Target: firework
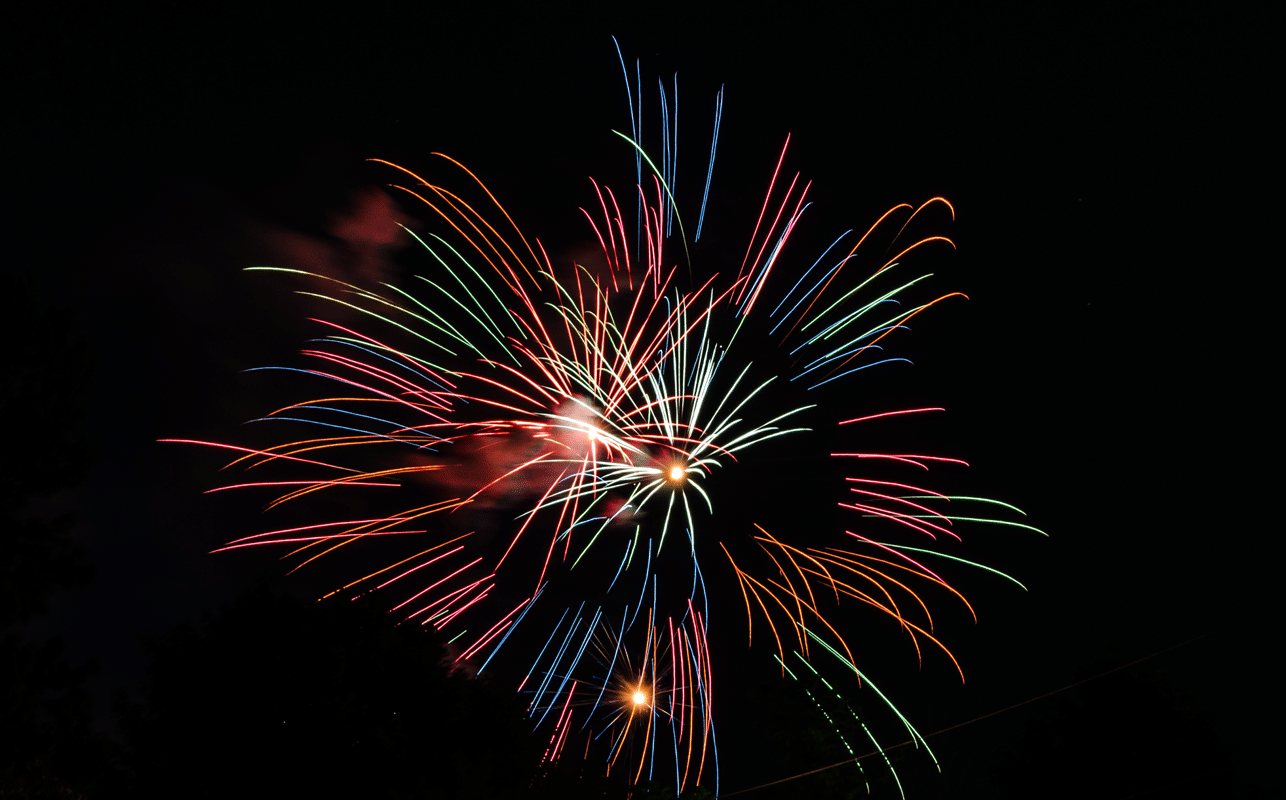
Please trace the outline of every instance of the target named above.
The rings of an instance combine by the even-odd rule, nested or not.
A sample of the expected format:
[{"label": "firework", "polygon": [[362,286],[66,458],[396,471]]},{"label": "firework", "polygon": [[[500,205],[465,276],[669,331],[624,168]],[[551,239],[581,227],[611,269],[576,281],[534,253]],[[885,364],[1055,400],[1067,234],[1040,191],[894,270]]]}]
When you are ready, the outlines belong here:
[{"label": "firework", "polygon": [[[945,198],[894,206],[863,233],[845,232],[806,267],[785,254],[806,209],[810,184],[785,178],[789,136],[780,153],[736,271],[703,272],[700,240],[714,168],[723,93],[718,94],[707,181],[691,243],[675,193],[677,113],[661,86],[664,136],[655,158],[639,143],[643,96],[630,93],[632,132],[617,134],[635,161],[636,179],[625,193],[591,180],[583,212],[600,255],[583,263],[557,264],[469,169],[443,154],[432,154],[447,178],[431,180],[386,161],[393,187],[434,219],[426,231],[410,231],[425,251],[426,270],[414,287],[369,289],[293,270],[261,267],[328,287],[303,290],[364,324],[317,319],[325,334],[304,352],[319,395],[265,415],[263,422],[312,433],[267,447],[241,448],[232,464],[262,478],[219,487],[273,489],[273,514],[341,492],[362,492],[369,514],[319,523],[283,525],[221,548],[284,547],[296,570],[325,556],[378,553],[379,567],[333,589],[324,599],[379,591],[400,623],[434,627],[448,642],[454,663],[513,674],[545,747],[541,767],[552,770],[571,752],[631,781],[672,777],[677,790],[719,782],[716,727],[722,653],[711,642],[711,619],[744,627],[751,650],[776,661],[784,677],[825,672],[879,698],[919,744],[926,743],[871,681],[859,643],[862,621],[881,614],[905,632],[918,655],[924,646],[943,652],[963,678],[961,666],[933,633],[927,590],[967,601],[930,566],[945,544],[972,522],[1027,526],[980,513],[954,514],[961,504],[1021,513],[997,501],[948,495],[888,475],[888,466],[931,471],[964,463],[934,455],[848,451],[834,446],[876,419],[942,409],[900,409],[853,417],[851,397],[834,390],[859,380],[858,372],[900,360],[882,349],[915,315],[959,293],[920,297],[926,276],[905,276],[906,262],[930,247],[955,247],[944,235],[901,238],[916,220],[955,216]],[[781,483],[830,484],[835,465],[847,471],[840,504],[853,522],[838,531],[791,524],[768,512],[796,500],[729,491],[772,441],[829,464],[791,471]],[[879,750],[869,726],[828,682],[830,708],[845,708]],[[892,249],[868,267],[866,251],[876,239]]]}]

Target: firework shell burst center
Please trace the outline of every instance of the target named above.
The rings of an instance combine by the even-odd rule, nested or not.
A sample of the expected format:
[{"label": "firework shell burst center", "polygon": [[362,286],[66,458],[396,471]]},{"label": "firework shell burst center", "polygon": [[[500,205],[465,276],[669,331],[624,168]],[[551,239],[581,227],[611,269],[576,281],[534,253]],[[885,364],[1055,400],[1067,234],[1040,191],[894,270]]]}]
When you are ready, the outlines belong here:
[{"label": "firework shell burst center", "polygon": [[[669,779],[677,791],[721,784],[717,754],[720,664],[738,662],[711,624],[744,631],[752,654],[776,663],[784,681],[816,674],[834,696],[814,702],[853,718],[834,730],[849,752],[866,745],[843,736],[859,729],[878,753],[878,726],[897,725],[932,758],[922,737],[872,681],[856,636],[880,618],[904,632],[918,656],[925,647],[955,658],[933,634],[928,595],[944,596],[973,614],[966,601],[938,572],[941,563],[973,563],[948,552],[970,525],[989,523],[1027,528],[1012,505],[931,490],[919,476],[964,464],[956,459],[909,453],[836,452],[835,445],[880,418],[939,411],[927,408],[882,410],[852,418],[851,396],[834,389],[865,378],[857,372],[902,360],[884,351],[919,313],[956,294],[920,295],[926,275],[907,275],[908,264],[929,250],[954,248],[947,236],[906,234],[955,217],[945,198],[894,206],[862,233],[847,231],[817,256],[796,261],[786,248],[808,205],[809,185],[787,169],[789,136],[769,174],[762,205],[730,270],[703,275],[701,237],[716,160],[723,91],[716,98],[710,157],[699,210],[682,208],[674,192],[677,106],[661,91],[662,142],[652,151],[642,145],[642,86],[622,63],[630,99],[630,134],[614,132],[637,174],[624,193],[591,179],[582,210],[600,255],[588,263],[557,264],[470,169],[446,155],[433,154],[434,180],[385,161],[393,189],[431,218],[425,230],[407,230],[423,248],[425,268],[412,287],[365,288],[307,273],[286,276],[338,311],[304,355],[320,394],[263,417],[307,436],[256,449],[224,444],[257,479],[226,486],[275,490],[269,512],[279,514],[332,493],[363,492],[373,513],[316,524],[279,527],[228,543],[224,549],[282,547],[295,567],[377,551],[383,565],[327,594],[328,601],[378,590],[399,623],[440,631],[457,666],[514,675],[545,749],[538,769],[553,771],[568,752],[630,782]],[[736,488],[747,472],[776,469],[754,461],[782,441],[825,462],[810,478],[794,467],[778,471],[783,484],[841,473],[838,506],[852,520],[832,530],[791,524]],[[841,693],[877,697],[860,716]]]}]

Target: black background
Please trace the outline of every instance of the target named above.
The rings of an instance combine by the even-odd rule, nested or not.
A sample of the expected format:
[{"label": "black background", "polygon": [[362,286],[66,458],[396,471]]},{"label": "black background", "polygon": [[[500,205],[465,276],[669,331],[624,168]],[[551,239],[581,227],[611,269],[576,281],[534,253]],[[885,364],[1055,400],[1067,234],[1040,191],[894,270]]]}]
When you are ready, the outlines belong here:
[{"label": "black background", "polygon": [[[238,15],[215,9],[163,16],[122,11],[22,20],[9,58],[10,202],[8,462],[18,465],[4,557],[13,665],[7,696],[16,705],[5,734],[40,750],[5,767],[13,786],[69,786],[89,797],[124,791],[146,737],[121,750],[120,693],[157,707],[186,688],[142,689],[167,657],[217,683],[255,709],[230,676],[269,646],[210,617],[266,627],[291,582],[269,558],[205,555],[246,525],[245,508],[201,498],[221,460],[155,443],[165,437],[222,439],[267,406],[273,389],[241,369],[290,360],[302,337],[287,302],[254,296],[239,270],[267,256],[252,230],[270,228],[324,240],[325,221],[360,188],[385,179],[362,160],[374,156],[415,168],[442,151],[472,167],[553,253],[584,237],[585,175],[628,169],[632,159],[609,130],[629,125],[614,33],[628,62],[638,57],[654,104],[656,76],[680,76],[680,170],[700,183],[717,87],[727,84],[712,208],[754,206],[787,132],[792,136],[788,167],[814,182],[813,237],[867,224],[891,205],[945,195],[957,211],[942,227],[959,249],[933,261],[939,286],[971,297],[918,318],[903,354],[918,366],[889,375],[888,405],[945,405],[946,419],[910,433],[938,453],[969,459],[971,486],[1020,505],[1049,538],[1005,531],[973,534],[978,559],[1021,578],[1026,594],[970,577],[981,622],[952,640],[969,680],[961,687],[944,664],[917,673],[913,653],[889,651],[902,708],[926,735],[1071,685],[1066,691],[932,737],[944,773],[915,756],[898,765],[909,796],[1238,796],[1268,786],[1266,636],[1265,529],[1249,513],[1266,482],[1253,454],[1268,436],[1262,388],[1243,375],[1243,356],[1263,341],[1241,310],[1262,289],[1255,170],[1263,170],[1255,86],[1258,50],[1233,51],[1239,24],[1164,15],[859,13],[752,18],[682,14],[660,22],[451,13],[424,7]],[[792,737],[772,690],[748,668],[721,751],[724,794],[834,763]],[[392,774],[454,736],[429,697],[416,725],[389,738],[408,753]],[[848,796],[847,766],[738,797]],[[214,704],[173,734],[218,754]],[[172,796],[196,795],[221,754],[167,778]],[[443,796],[486,795],[485,784],[431,774]],[[309,672],[307,644],[294,643],[288,673]],[[333,636],[368,636],[372,626],[338,620]],[[484,731],[471,733],[477,753],[506,748]],[[197,653],[240,647],[246,652],[215,664]],[[30,655],[55,636],[63,655]],[[1082,684],[1076,682],[1160,652],[1149,660]],[[216,646],[183,639],[197,625]]]}]

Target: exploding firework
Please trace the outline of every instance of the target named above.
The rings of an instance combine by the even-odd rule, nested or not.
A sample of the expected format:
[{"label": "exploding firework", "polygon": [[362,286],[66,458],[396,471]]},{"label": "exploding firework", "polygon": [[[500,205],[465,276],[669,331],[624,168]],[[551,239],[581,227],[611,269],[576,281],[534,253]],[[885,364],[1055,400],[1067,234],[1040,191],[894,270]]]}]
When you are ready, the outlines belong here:
[{"label": "exploding firework", "polygon": [[[360,491],[366,514],[284,526],[228,543],[222,550],[280,546],[298,569],[324,556],[378,564],[322,598],[352,597],[378,590],[400,624],[431,626],[449,642],[450,658],[463,669],[512,673],[544,745],[540,769],[553,770],[570,752],[634,783],[665,778],[679,790],[719,783],[716,714],[728,640],[711,645],[712,618],[743,628],[751,651],[778,664],[783,678],[825,673],[877,698],[920,745],[928,745],[869,678],[860,626],[881,615],[906,634],[918,656],[923,646],[942,652],[963,678],[960,665],[933,632],[929,593],[968,603],[932,566],[934,558],[971,563],[945,551],[972,522],[1030,527],[987,514],[950,511],[963,505],[1018,512],[1006,503],[933,491],[893,470],[931,471],[964,463],[955,458],[847,447],[877,419],[941,411],[931,407],[853,415],[853,395],[839,390],[876,373],[857,373],[903,359],[883,353],[917,314],[959,293],[921,296],[927,275],[906,276],[907,263],[931,248],[954,248],[945,235],[905,236],[927,220],[948,221],[955,211],[943,197],[891,208],[861,234],[846,231],[817,257],[796,262],[787,247],[808,206],[809,184],[786,176],[789,136],[769,174],[761,207],[730,270],[706,271],[700,241],[714,168],[723,93],[718,94],[707,180],[690,242],[676,191],[674,107],[661,89],[664,136],[655,157],[641,145],[642,97],[631,94],[631,134],[616,134],[637,168],[625,193],[591,180],[583,210],[597,253],[569,264],[551,258],[472,171],[448,156],[434,153],[435,180],[384,161],[396,190],[435,220],[425,231],[408,231],[422,245],[426,266],[415,287],[370,289],[295,270],[257,267],[308,283],[304,291],[340,313],[315,320],[325,334],[303,353],[320,394],[265,415],[263,422],[311,434],[256,448],[220,444],[259,479],[220,487],[275,490],[269,509],[279,515],[327,496]],[[840,470],[848,523],[834,529],[800,521],[800,499],[833,488]],[[828,707],[845,710],[879,751],[872,729],[829,683]],[[756,459],[786,446],[798,461]]]}]

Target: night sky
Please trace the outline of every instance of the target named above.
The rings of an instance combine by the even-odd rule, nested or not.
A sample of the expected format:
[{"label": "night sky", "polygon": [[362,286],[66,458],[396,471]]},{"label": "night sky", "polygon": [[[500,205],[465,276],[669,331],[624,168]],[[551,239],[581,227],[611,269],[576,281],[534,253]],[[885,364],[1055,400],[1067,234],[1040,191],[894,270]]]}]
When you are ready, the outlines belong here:
[{"label": "night sky", "polygon": [[[1278,782],[1257,731],[1267,725],[1266,579],[1258,578],[1268,554],[1241,498],[1264,477],[1244,454],[1268,437],[1261,397],[1240,362],[1262,337],[1242,326],[1232,286],[1256,286],[1254,203],[1230,188],[1258,157],[1248,88],[1223,72],[1219,33],[1188,21],[1075,16],[930,18],[930,12],[753,20],[678,18],[662,23],[472,17],[422,8],[410,13],[185,15],[169,20],[112,13],[68,23],[32,18],[12,60],[9,238],[8,462],[20,466],[5,508],[4,595],[9,751],[0,776],[18,791],[204,796],[236,769],[239,726],[219,717],[220,708],[264,708],[305,683],[358,730],[404,680],[417,722],[398,729],[369,722],[385,761],[284,741],[281,759],[309,762],[318,786],[362,786],[369,796],[508,796],[503,784],[447,775],[447,761],[424,755],[468,741],[475,775],[520,771],[522,739],[478,722],[508,717],[507,697],[460,680],[425,689],[412,666],[434,660],[357,613],[319,620],[293,605],[315,589],[266,553],[208,555],[219,543],[260,530],[256,501],[201,493],[219,484],[220,454],[157,442],[162,438],[238,440],[245,421],[302,396],[250,367],[297,363],[311,308],[242,267],[320,262],[405,284],[418,262],[406,252],[356,253],[330,225],[391,178],[367,157],[425,169],[438,151],[473,168],[550,254],[574,252],[589,236],[578,207],[591,201],[587,176],[629,179],[633,156],[615,135],[630,119],[613,33],[631,67],[638,57],[654,115],[656,76],[680,83],[680,181],[703,183],[715,93],[727,87],[707,227],[737,249],[788,133],[787,170],[815,183],[792,265],[805,268],[840,230],[866,227],[893,204],[946,196],[957,213],[933,224],[959,247],[927,258],[937,289],[969,295],[917,317],[895,353],[914,361],[850,384],[855,409],[944,406],[948,413],[872,432],[879,445],[968,459],[955,486],[1019,505],[1048,536],[975,528],[962,552],[1019,578],[1030,591],[969,571],[955,582],[977,608],[978,625],[947,619],[943,632],[968,676],[963,686],[944,658],[919,667],[906,639],[873,634],[874,656],[902,712],[931,740],[943,768],[898,750],[907,797],[1254,797]],[[742,672],[729,634],[720,752],[724,796],[838,762],[789,727],[809,709],[748,657]],[[847,797],[859,784],[849,765],[736,797]],[[770,504],[806,529],[835,522],[784,493]],[[172,746],[194,769],[137,782]],[[344,661],[355,647],[406,663]],[[741,635],[739,597],[722,616]],[[761,474],[749,486],[773,497],[774,480]],[[412,228],[428,216],[397,200]],[[315,672],[310,658],[348,666]],[[885,778],[872,796],[898,796]]]}]

